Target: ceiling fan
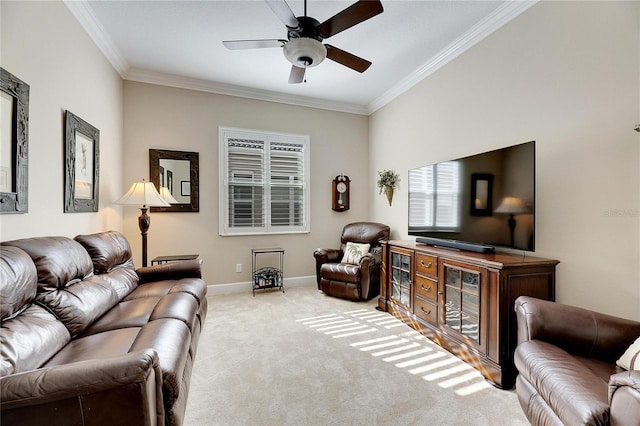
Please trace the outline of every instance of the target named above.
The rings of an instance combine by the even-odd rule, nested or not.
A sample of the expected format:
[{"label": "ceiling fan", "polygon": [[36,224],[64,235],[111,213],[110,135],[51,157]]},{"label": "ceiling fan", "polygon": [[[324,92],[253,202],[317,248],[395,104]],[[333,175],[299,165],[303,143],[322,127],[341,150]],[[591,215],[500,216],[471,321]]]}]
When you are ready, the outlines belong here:
[{"label": "ceiling fan", "polygon": [[317,20],[307,15],[307,0],[304,1],[304,16],[296,17],[285,0],[264,0],[279,19],[284,23],[287,29],[287,40],[279,39],[241,40],[223,41],[224,46],[231,50],[240,49],[283,47],[284,56],[292,65],[288,83],[301,83],[304,79],[306,68],[317,66],[326,58],[330,59],[352,69],[362,73],[370,66],[371,62],[328,44],[322,44],[323,40],[330,37],[383,12],[383,8],[380,0],[360,0],[325,21],[321,23]]}]

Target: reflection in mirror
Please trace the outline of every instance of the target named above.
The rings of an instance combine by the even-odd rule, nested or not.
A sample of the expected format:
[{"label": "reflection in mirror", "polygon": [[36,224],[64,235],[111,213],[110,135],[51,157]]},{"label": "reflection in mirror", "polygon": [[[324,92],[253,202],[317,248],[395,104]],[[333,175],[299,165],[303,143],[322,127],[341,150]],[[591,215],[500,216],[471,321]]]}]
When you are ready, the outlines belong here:
[{"label": "reflection in mirror", "polygon": [[161,194],[168,194],[163,196],[171,205],[171,207],[152,207],[151,210],[155,212],[199,212],[199,184],[198,180],[199,170],[199,158],[198,153],[194,152],[149,149],[150,178]]},{"label": "reflection in mirror", "polygon": [[159,178],[160,182],[164,182],[164,186],[176,201],[176,203],[190,203],[190,194],[182,195],[180,190],[181,182],[190,181],[190,162],[186,160],[160,159],[159,163],[161,172],[160,173],[164,172],[164,177],[160,176]]},{"label": "reflection in mirror", "polygon": [[29,112],[29,85],[19,79],[0,66],[0,213],[28,213],[28,134]]},{"label": "reflection in mirror", "polygon": [[0,92],[0,177],[0,192],[13,192],[13,175],[12,152],[13,129],[11,125],[13,114],[13,97],[6,92]]},{"label": "reflection in mirror", "polygon": [[471,176],[471,210],[470,212],[471,216],[492,216],[493,183],[493,175],[484,173],[473,173]]}]

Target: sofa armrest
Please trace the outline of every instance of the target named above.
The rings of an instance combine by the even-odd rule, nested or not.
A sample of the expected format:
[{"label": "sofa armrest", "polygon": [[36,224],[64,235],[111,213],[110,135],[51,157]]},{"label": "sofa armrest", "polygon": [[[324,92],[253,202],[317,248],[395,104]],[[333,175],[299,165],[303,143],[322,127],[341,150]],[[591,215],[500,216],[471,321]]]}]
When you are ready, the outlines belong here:
[{"label": "sofa armrest", "polygon": [[136,271],[140,280],[140,284],[157,281],[166,280],[177,280],[185,278],[202,278],[201,268],[202,266],[202,259],[195,259],[191,260],[186,260],[171,262],[150,266],[138,268]]},{"label": "sofa armrest", "polygon": [[327,249],[319,248],[314,251],[314,257],[316,258],[316,262],[321,264],[328,262],[336,262],[340,260],[343,256],[342,250],[338,249]]},{"label": "sofa armrest", "polygon": [[1,422],[3,426],[23,424],[38,425],[67,424],[116,424],[139,425],[164,425],[165,419],[162,395],[162,375],[157,354],[152,350],[148,349],[116,357],[74,363],[37,369],[0,378]]},{"label": "sofa armrest", "polygon": [[313,254],[316,262],[316,274],[318,289],[320,289],[320,269],[323,264],[329,262],[338,262],[342,258],[343,254],[342,250],[338,249],[322,248],[315,249]]},{"label": "sofa armrest", "polygon": [[515,309],[517,318],[519,343],[530,340],[541,340],[555,345],[570,353],[582,356],[591,357],[613,362],[620,357],[627,348],[640,334],[640,322],[620,318],[582,308],[557,303],[526,296],[519,296],[515,302]]},{"label": "sofa armrest", "polygon": [[640,417],[640,371],[634,371],[632,370],[612,375],[609,382],[609,392],[610,414],[611,412],[610,423],[612,426],[637,424]]}]

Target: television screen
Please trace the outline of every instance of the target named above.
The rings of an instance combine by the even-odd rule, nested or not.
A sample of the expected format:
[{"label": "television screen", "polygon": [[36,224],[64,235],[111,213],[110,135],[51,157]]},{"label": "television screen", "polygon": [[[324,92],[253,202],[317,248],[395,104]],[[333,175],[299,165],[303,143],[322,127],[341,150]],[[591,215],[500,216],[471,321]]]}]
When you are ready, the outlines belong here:
[{"label": "television screen", "polygon": [[468,243],[486,246],[490,252],[493,247],[505,247],[531,251],[535,251],[535,141],[525,143],[471,156],[424,166],[409,170],[408,183],[409,190],[408,203],[408,234],[418,237],[416,241],[455,247],[457,243],[463,248],[468,249]]}]

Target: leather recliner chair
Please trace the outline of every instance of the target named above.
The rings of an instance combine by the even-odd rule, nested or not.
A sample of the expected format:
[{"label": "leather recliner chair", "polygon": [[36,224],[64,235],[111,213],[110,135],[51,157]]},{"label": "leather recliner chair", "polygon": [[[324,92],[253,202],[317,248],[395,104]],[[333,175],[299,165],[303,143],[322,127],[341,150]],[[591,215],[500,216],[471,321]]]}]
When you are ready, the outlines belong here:
[{"label": "leather recliner chair", "polygon": [[[318,288],[328,295],[357,301],[368,300],[380,294],[380,274],[382,247],[381,243],[389,238],[390,228],[385,224],[370,222],[358,222],[348,224],[344,227],[341,238],[340,249],[325,249],[319,248],[314,251],[314,256],[316,260],[316,272]],[[365,254],[355,263],[343,263],[348,242],[360,244],[370,244],[369,252]]]},{"label": "leather recliner chair", "polygon": [[518,327],[518,345],[515,351],[514,360],[519,373],[516,384],[516,390],[520,404],[530,423],[535,426],[566,425],[638,425],[640,421],[640,371],[634,370],[627,371],[616,365],[616,361],[640,334],[640,322],[612,316],[582,308],[552,302],[521,295],[515,302]]}]

